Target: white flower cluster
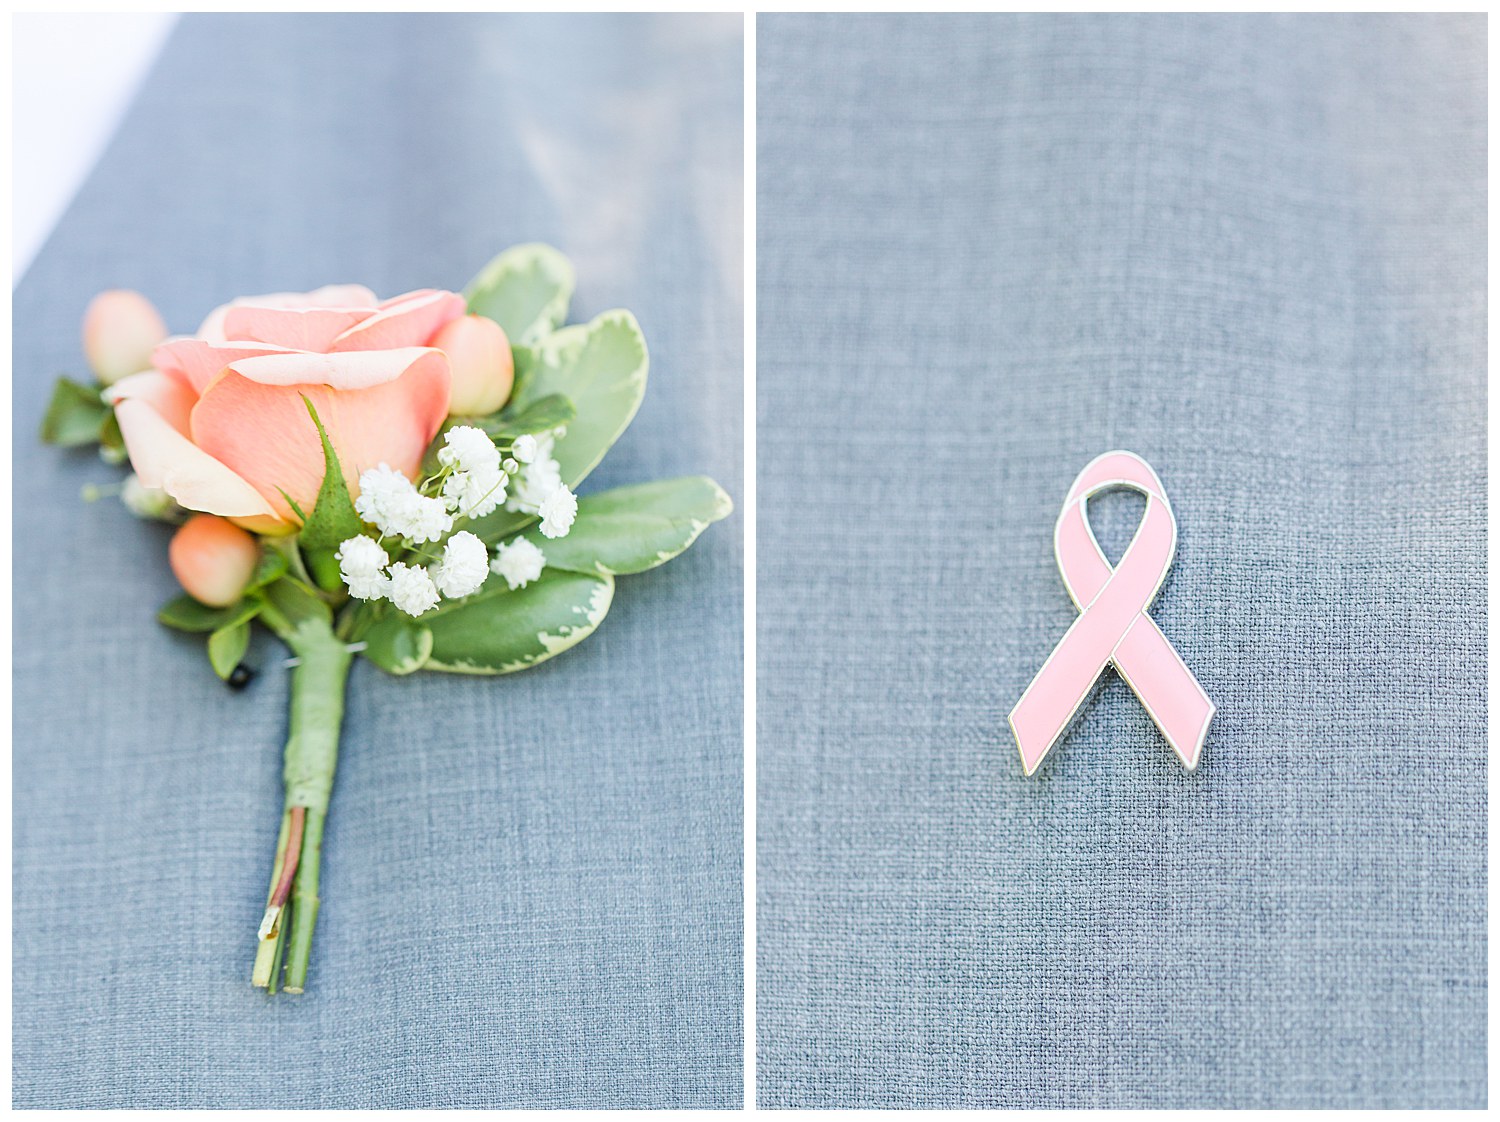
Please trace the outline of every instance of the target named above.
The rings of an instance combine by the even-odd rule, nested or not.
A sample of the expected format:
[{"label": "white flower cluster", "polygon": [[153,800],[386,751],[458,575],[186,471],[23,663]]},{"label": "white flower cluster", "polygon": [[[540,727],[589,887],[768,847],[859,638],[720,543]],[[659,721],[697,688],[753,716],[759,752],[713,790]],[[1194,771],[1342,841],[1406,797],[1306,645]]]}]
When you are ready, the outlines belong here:
[{"label": "white flower cluster", "polygon": [[387,599],[403,612],[416,616],[436,607],[442,597],[455,599],[470,595],[481,587],[488,575],[488,553],[481,539],[466,530],[451,535],[445,545],[441,558],[430,567],[390,561],[386,550],[371,538],[361,535],[345,540],[335,555],[340,565],[340,574],[352,597],[365,600]]},{"label": "white flower cluster", "polygon": [[545,564],[544,552],[530,541],[518,536],[509,543],[503,543],[498,547],[496,557],[489,568],[504,579],[512,591],[523,588],[530,582],[539,578]]},{"label": "white flower cluster", "polygon": [[442,497],[448,508],[460,517],[478,518],[488,514],[505,501],[508,477],[502,467],[500,451],[486,433],[474,426],[457,426],[446,432],[444,447],[438,451],[438,461],[452,472],[442,483]]},{"label": "white flower cluster", "polygon": [[434,581],[426,569],[397,561],[391,567],[387,593],[391,601],[398,609],[412,616],[418,616],[438,605],[440,597]]},{"label": "white flower cluster", "polygon": [[441,560],[431,570],[432,580],[441,594],[448,598],[460,598],[478,590],[487,577],[489,561],[488,551],[481,539],[468,531],[459,531],[447,541]]},{"label": "white flower cluster", "polygon": [[356,511],[364,521],[374,524],[383,533],[408,539],[415,544],[436,541],[452,529],[453,519],[443,500],[425,496],[402,474],[382,462],[378,467],[364,472],[360,478],[361,494],[354,504]]},{"label": "white flower cluster", "polygon": [[486,433],[472,426],[459,426],[448,431],[437,458],[443,467],[439,495],[425,495],[410,480],[384,463],[360,476],[360,495],[354,507],[363,520],[376,526],[383,535],[395,535],[416,544],[438,541],[452,530],[455,518],[478,518],[490,513],[505,501],[508,477],[502,467],[500,451]]},{"label": "white flower cluster", "polygon": [[524,466],[517,479],[514,495],[506,504],[507,510],[538,514],[542,517],[541,533],[549,539],[566,536],[576,517],[577,497],[562,483],[559,464],[552,454],[555,441],[555,435],[550,433],[539,438],[519,437],[512,448],[512,456]]},{"label": "white flower cluster", "polygon": [[[577,497],[561,481],[560,468],[552,453],[555,437],[518,436],[505,459],[489,435],[471,425],[450,428],[436,457],[443,470],[419,487],[384,463],[361,474],[357,513],[380,532],[380,541],[363,534],[345,540],[335,555],[350,596],[365,600],[388,600],[401,611],[416,617],[437,607],[442,600],[463,598],[479,590],[492,570],[514,591],[540,578],[546,562],[542,549],[522,536],[500,545],[492,561],[482,539],[467,530],[452,531],[456,520],[486,516],[504,502],[509,509],[538,515],[541,535],[551,539],[567,535],[577,515]],[[400,539],[398,552],[428,543],[443,542],[441,557],[427,565],[393,560],[382,543],[387,536]],[[514,477],[515,495],[507,499],[507,487]]]},{"label": "white flower cluster", "polygon": [[386,595],[388,580],[385,570],[389,562],[389,555],[376,541],[361,535],[345,540],[335,555],[340,565],[340,575],[353,597],[366,600],[381,599]]}]

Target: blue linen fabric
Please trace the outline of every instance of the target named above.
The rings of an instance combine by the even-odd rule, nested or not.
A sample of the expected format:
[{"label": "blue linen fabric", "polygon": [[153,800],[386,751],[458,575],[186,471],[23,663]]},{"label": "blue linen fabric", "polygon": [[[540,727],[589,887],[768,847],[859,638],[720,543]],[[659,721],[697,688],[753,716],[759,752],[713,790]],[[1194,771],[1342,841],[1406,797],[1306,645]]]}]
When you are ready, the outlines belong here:
[{"label": "blue linen fabric", "polygon": [[[1476,1107],[1486,1104],[1486,24],[1483,17],[763,17],[758,24],[758,1100],[766,1106]],[[1076,614],[1057,576],[1050,534],[1065,492],[1084,463],[1113,447],[1138,451],[1158,469],[1181,526],[1176,563],[1152,613],[1219,707],[1197,773],[1184,772],[1129,689],[1112,673],[1069,737],[1026,779],[1005,716]],[[1119,556],[1143,505],[1109,496],[1091,508],[1106,549]]]},{"label": "blue linen fabric", "polygon": [[280,645],[265,637],[253,652],[263,670],[244,694],[229,692],[209,672],[200,639],[166,632],[152,618],[175,588],[165,563],[166,527],[138,523],[117,502],[81,503],[80,487],[119,476],[90,455],[38,448],[35,434],[55,372],[80,369],[78,321],[95,291],[121,285],[149,293],[174,331],[192,331],[209,308],[236,295],[359,280],[386,295],[421,286],[460,287],[498,250],[545,239],[571,255],[579,274],[574,320],[620,305],[636,312],[652,350],[651,389],[634,424],[583,490],[704,471],[739,498],[742,437],[742,21],[737,17],[186,17],[100,164],[15,294],[14,1105],[32,1107],[740,1106],[742,1100],[742,550],[738,516],[715,526],[679,561],[620,583],[612,614],[587,643],[533,671],[496,680],[431,674],[396,680],[361,662],[354,671],[323,865],[323,904],[308,994],[269,1000],[247,977],[277,828],[288,681]]}]

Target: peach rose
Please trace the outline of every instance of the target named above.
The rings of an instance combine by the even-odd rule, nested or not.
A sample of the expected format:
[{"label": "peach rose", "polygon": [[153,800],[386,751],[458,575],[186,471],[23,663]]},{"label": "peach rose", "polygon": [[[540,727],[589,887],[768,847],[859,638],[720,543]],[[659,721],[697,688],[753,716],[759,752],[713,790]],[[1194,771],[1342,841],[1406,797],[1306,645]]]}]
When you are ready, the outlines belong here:
[{"label": "peach rose", "polygon": [[298,524],[288,497],[309,514],[325,472],[321,442],[302,397],[311,399],[331,439],[353,496],[358,494],[359,473],[383,462],[414,478],[423,455],[448,413],[451,384],[449,358],[429,344],[444,326],[465,313],[464,299],[448,291],[420,290],[381,302],[362,285],[324,287],[308,294],[279,294],[239,299],[211,313],[195,337],[169,339],[154,350],[151,370],[118,381],[109,392],[133,468],[145,486],[162,489],[186,509],[221,515],[257,532],[290,532]]}]

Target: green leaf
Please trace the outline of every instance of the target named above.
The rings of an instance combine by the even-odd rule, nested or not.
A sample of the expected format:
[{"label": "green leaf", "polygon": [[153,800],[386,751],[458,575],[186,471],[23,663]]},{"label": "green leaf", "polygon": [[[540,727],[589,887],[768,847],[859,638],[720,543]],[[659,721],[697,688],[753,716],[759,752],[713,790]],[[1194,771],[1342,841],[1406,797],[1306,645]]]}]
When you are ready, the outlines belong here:
[{"label": "green leaf", "polygon": [[265,607],[265,599],[259,595],[247,595],[236,604],[227,609],[227,617],[224,622],[220,624],[218,630],[224,630],[242,623],[247,624],[261,613]]},{"label": "green leaf", "polygon": [[206,644],[211,665],[221,679],[227,679],[241,661],[247,648],[251,630],[250,622],[266,608],[265,600],[258,595],[248,595],[232,606],[216,613],[215,625]]},{"label": "green leaf", "polygon": [[264,608],[266,602],[260,595],[248,594],[235,604],[225,608],[213,608],[184,593],[170,601],[159,610],[157,618],[164,626],[190,633],[206,633],[226,628],[255,618]]},{"label": "green leaf", "polygon": [[530,346],[516,346],[513,341],[512,348],[514,367],[514,375],[511,396],[505,407],[509,411],[516,407],[516,402],[524,400],[529,396],[529,385],[537,360],[537,350]]},{"label": "green leaf", "polygon": [[212,667],[221,679],[228,679],[243,657],[248,646],[251,628],[248,621],[241,621],[214,631],[208,639],[207,650]]},{"label": "green leaf", "polygon": [[271,546],[263,546],[257,566],[247,587],[247,591],[253,591],[265,587],[286,574],[289,568],[289,560],[286,554],[279,549]]},{"label": "green leaf", "polygon": [[648,366],[647,347],[635,318],[626,310],[605,312],[587,324],[568,327],[551,334],[537,346],[536,364],[528,376],[521,396],[514,398],[514,409],[526,408],[552,394],[564,394],[572,400],[577,414],[564,435],[556,443],[553,455],[559,462],[563,481],[573,488],[587,476],[633,419],[645,392]]},{"label": "green leaf", "polygon": [[231,609],[220,609],[207,606],[188,595],[183,594],[166,603],[157,614],[158,621],[169,628],[190,633],[206,633],[215,630],[224,624],[230,617]]},{"label": "green leaf", "polygon": [[507,510],[502,507],[487,515],[471,520],[464,528],[475,534],[488,545],[493,545],[503,539],[507,539],[539,521],[537,515]]},{"label": "green leaf", "polygon": [[101,456],[108,462],[118,464],[126,461],[128,454],[115,412],[111,407],[107,412],[99,430],[99,442],[101,446]]},{"label": "green leaf", "polygon": [[729,497],[713,480],[702,476],[690,476],[615,489],[580,498],[577,519],[566,537],[547,540],[536,528],[524,535],[542,549],[548,567],[588,573],[630,574],[642,572],[667,562],[687,549],[710,524],[727,516],[734,507]]},{"label": "green leaf", "polygon": [[475,416],[455,415],[445,420],[425,452],[420,468],[423,477],[437,474],[443,467],[438,454],[444,446],[446,434],[457,426],[477,426],[494,440],[510,440],[520,435],[544,432],[568,424],[575,415],[573,404],[565,395],[551,394],[537,400],[528,406],[517,409],[513,405],[487,415]]},{"label": "green leaf", "polygon": [[550,394],[533,401],[521,408],[511,408],[474,420],[475,424],[494,439],[507,439],[526,434],[545,432],[569,424],[577,414],[572,401],[565,394]]},{"label": "green leaf", "polygon": [[394,675],[407,675],[423,667],[434,648],[432,632],[423,624],[398,612],[381,619],[364,632],[364,641],[368,644],[364,654],[379,667]]},{"label": "green leaf", "polygon": [[69,447],[98,443],[105,423],[112,415],[112,410],[101,399],[99,386],[82,384],[65,377],[59,377],[41,425],[41,439],[46,443]]},{"label": "green leaf", "polygon": [[465,290],[469,311],[486,316],[500,324],[513,346],[527,346],[554,330],[564,322],[575,285],[574,269],[567,258],[554,248],[539,242],[514,247],[500,254],[481,270]]},{"label": "green leaf", "polygon": [[263,622],[284,639],[305,623],[313,623],[322,626],[331,625],[333,616],[330,606],[312,589],[292,576],[284,576],[266,587],[263,592],[266,602],[263,612]]},{"label": "green leaf", "polygon": [[568,649],[592,634],[609,610],[615,586],[612,576],[549,571],[523,589],[510,591],[503,579],[492,576],[477,594],[424,616],[422,621],[432,634],[433,647],[424,669],[474,674],[503,674],[528,669]]}]

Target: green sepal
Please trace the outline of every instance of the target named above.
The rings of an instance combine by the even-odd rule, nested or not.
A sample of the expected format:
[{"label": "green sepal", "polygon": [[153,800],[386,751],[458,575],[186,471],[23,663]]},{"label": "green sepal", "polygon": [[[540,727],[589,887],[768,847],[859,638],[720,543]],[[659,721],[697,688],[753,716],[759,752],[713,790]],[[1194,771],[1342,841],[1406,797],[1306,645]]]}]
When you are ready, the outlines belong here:
[{"label": "green sepal", "polygon": [[339,563],[334,550],[316,549],[306,551],[306,563],[308,572],[318,587],[326,591],[335,591],[343,586],[342,577]]},{"label": "green sepal", "polygon": [[503,579],[492,575],[478,593],[421,617],[432,635],[433,647],[423,669],[482,675],[504,674],[531,668],[569,649],[594,632],[609,610],[614,592],[614,578],[601,574],[583,574],[548,570],[525,588],[511,591]]},{"label": "green sepal", "polygon": [[307,520],[307,516],[298,503],[282,488],[278,486],[277,490],[295,514],[300,524],[305,525]]},{"label": "green sepal", "polygon": [[298,539],[304,548],[334,549],[345,540],[362,532],[363,524],[353,505],[337,454],[312,402],[304,395],[304,402],[319,434],[325,458],[325,474],[312,513],[306,518]]},{"label": "green sepal", "polygon": [[565,320],[575,284],[574,270],[568,259],[553,247],[538,242],[512,247],[490,261],[469,284],[464,293],[470,312],[486,316],[501,325],[513,346],[527,346],[559,327]]},{"label": "green sepal", "polygon": [[43,419],[40,432],[41,439],[48,444],[71,447],[100,443],[105,423],[112,418],[113,411],[100,397],[101,389],[96,385],[86,385],[61,376],[55,384],[53,393]]},{"label": "green sepal", "polygon": [[394,675],[406,675],[422,668],[433,650],[433,635],[425,625],[399,612],[393,612],[370,626],[362,635],[366,645],[365,656],[381,668]]},{"label": "green sepal", "polygon": [[734,508],[729,496],[712,480],[703,476],[690,476],[619,488],[579,498],[577,518],[567,536],[547,540],[535,527],[525,534],[545,555],[548,568],[590,573],[633,574],[655,568],[685,551],[709,525],[726,517]]},{"label": "green sepal", "polygon": [[303,400],[319,434],[325,458],[325,474],[312,512],[305,520],[299,535],[299,540],[307,557],[309,570],[321,588],[332,591],[340,587],[339,567],[333,555],[343,541],[362,532],[364,526],[353,505],[337,454],[311,400],[303,394]]}]

